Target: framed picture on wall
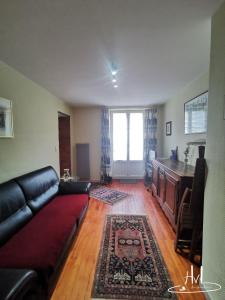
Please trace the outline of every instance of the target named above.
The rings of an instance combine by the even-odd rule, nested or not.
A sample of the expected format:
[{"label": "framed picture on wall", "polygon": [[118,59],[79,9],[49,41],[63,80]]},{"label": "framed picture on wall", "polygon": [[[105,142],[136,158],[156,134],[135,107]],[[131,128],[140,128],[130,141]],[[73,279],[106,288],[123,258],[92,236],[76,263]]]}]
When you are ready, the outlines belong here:
[{"label": "framed picture on wall", "polygon": [[8,138],[13,137],[13,125],[12,108],[12,102],[9,100],[2,98],[0,98],[0,138]]},{"label": "framed picture on wall", "polygon": [[166,122],[166,136],[170,136],[172,133],[172,121],[168,121],[170,122]]},{"label": "framed picture on wall", "polygon": [[185,134],[204,133],[207,131],[207,123],[208,103],[208,91],[205,92],[188,101],[184,104],[184,111],[185,119],[184,123],[185,127]]}]

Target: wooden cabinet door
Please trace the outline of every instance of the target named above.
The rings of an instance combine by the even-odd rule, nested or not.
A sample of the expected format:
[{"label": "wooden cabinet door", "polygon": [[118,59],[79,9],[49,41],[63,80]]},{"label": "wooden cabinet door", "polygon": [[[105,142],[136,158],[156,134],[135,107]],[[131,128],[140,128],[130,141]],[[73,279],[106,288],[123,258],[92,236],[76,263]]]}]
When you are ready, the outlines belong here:
[{"label": "wooden cabinet door", "polygon": [[160,159],[151,161],[153,165],[152,188],[152,194],[156,199],[167,217],[173,228],[176,233],[176,226],[180,202],[184,191],[186,187],[191,187],[194,174],[194,168],[190,166],[185,166],[184,163],[177,161],[172,161],[168,159]]},{"label": "wooden cabinet door", "polygon": [[153,162],[152,167],[152,191],[154,195],[157,195],[158,193],[158,165]]},{"label": "wooden cabinet door", "polygon": [[158,200],[160,204],[160,206],[163,206],[165,199],[165,173],[163,169],[159,168],[159,181],[158,179],[159,184],[157,185],[159,185],[158,190]]},{"label": "wooden cabinet door", "polygon": [[169,174],[165,172],[165,200],[164,204],[163,209],[165,213],[169,219],[173,227],[175,228],[175,221],[177,205],[178,189],[179,181],[175,178],[173,177]]}]

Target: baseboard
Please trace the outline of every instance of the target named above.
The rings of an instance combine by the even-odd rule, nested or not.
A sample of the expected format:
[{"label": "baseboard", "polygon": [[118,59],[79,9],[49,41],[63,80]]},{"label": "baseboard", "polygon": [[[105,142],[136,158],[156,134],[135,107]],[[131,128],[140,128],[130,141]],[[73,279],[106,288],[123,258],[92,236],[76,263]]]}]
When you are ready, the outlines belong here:
[{"label": "baseboard", "polygon": [[91,183],[99,183],[100,185],[101,180],[97,179],[90,180]]}]

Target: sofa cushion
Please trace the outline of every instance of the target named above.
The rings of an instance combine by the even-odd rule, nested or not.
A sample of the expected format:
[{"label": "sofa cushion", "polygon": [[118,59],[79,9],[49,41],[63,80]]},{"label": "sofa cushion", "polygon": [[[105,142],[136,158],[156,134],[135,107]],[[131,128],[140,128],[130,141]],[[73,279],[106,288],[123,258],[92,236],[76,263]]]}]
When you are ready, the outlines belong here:
[{"label": "sofa cushion", "polygon": [[24,175],[19,177],[15,178],[16,182],[19,184],[23,191],[28,205],[35,214],[38,211],[52,199],[58,192],[59,179],[54,169],[50,166],[43,168]]},{"label": "sofa cushion", "polygon": [[0,250],[0,267],[29,268],[44,272],[46,274],[51,275],[52,272],[63,249],[64,245],[69,237],[71,232],[76,224],[79,217],[87,205],[88,201],[88,195],[70,195],[66,196],[57,197],[39,211],[32,220],[8,241]]},{"label": "sofa cushion", "polygon": [[4,243],[25,224],[32,218],[32,213],[30,209],[26,204],[23,192],[19,186],[14,180],[0,184],[0,245]]},{"label": "sofa cushion", "polygon": [[87,207],[88,203],[88,195],[86,194],[78,194],[76,195],[64,195],[56,196],[54,200],[49,203],[41,212],[42,216],[46,215],[46,217],[50,215],[54,218],[56,214],[61,215],[71,216],[76,218],[79,223],[79,219],[82,214],[83,210]]},{"label": "sofa cushion", "polygon": [[90,189],[91,185],[91,183],[89,182],[76,182],[70,181],[68,182],[60,182],[59,187],[59,191],[57,192],[61,195],[72,194],[82,194],[84,193],[89,194]]}]

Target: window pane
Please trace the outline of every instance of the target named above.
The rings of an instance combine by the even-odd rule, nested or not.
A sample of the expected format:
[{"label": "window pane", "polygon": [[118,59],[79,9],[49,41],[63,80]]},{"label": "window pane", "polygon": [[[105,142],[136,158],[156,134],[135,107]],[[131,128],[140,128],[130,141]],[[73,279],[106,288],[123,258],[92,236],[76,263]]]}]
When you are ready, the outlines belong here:
[{"label": "window pane", "polygon": [[200,110],[198,111],[193,111],[192,114],[192,133],[196,133],[204,131],[204,127],[206,130],[207,125],[206,124],[206,112],[204,111],[200,111]]},{"label": "window pane", "polygon": [[143,114],[141,113],[131,113],[130,116],[130,122],[129,141],[130,141],[129,148],[129,159],[132,160],[143,160]]},{"label": "window pane", "polygon": [[126,113],[113,113],[113,160],[127,160],[127,117]]}]

